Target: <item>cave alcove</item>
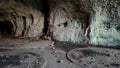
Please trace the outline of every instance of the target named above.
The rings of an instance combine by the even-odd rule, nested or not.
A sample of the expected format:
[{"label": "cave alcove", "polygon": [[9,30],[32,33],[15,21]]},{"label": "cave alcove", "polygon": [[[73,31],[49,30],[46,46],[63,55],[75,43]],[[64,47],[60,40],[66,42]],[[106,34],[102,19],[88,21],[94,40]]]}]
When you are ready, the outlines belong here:
[{"label": "cave alcove", "polygon": [[2,37],[8,37],[12,36],[13,32],[13,24],[11,22],[7,21],[0,21],[0,33]]}]

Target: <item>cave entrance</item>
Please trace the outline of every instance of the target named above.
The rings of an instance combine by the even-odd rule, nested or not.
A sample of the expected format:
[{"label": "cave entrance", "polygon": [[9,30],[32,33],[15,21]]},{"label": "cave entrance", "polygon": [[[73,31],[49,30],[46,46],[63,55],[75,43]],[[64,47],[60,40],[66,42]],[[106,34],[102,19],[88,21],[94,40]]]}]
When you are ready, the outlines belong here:
[{"label": "cave entrance", "polygon": [[0,35],[3,37],[8,37],[12,36],[13,32],[13,24],[11,22],[7,21],[0,21]]}]

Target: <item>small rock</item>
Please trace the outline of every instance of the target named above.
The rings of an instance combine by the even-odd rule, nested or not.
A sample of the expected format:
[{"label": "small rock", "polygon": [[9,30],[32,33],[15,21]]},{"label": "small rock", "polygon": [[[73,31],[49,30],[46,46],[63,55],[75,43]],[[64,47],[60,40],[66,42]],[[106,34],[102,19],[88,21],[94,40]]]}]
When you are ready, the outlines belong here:
[{"label": "small rock", "polygon": [[57,53],[54,49],[53,53]]},{"label": "small rock", "polygon": [[12,66],[12,64],[9,64],[9,66]]},{"label": "small rock", "polygon": [[63,60],[59,60],[56,62],[60,63],[63,63]]},{"label": "small rock", "polygon": [[60,55],[56,55],[57,59],[59,56]]},{"label": "small rock", "polygon": [[38,49],[41,49],[39,46]]},{"label": "small rock", "polygon": [[12,66],[8,65],[8,68]]},{"label": "small rock", "polygon": [[54,46],[54,42],[52,42],[50,46]]},{"label": "small rock", "polygon": [[3,59],[1,60],[4,62],[7,60]]},{"label": "small rock", "polygon": [[6,58],[9,58],[9,56],[6,56]]},{"label": "small rock", "polygon": [[52,47],[53,50],[55,50],[55,47]]},{"label": "small rock", "polygon": [[24,60],[20,60],[21,64],[23,61]]},{"label": "small rock", "polygon": [[57,53],[56,49],[54,52]]},{"label": "small rock", "polygon": [[39,47],[33,47],[33,49],[37,49]]},{"label": "small rock", "polygon": [[62,44],[67,44],[65,42]]},{"label": "small rock", "polygon": [[49,38],[47,39],[51,41],[52,40],[51,37],[47,37]]}]

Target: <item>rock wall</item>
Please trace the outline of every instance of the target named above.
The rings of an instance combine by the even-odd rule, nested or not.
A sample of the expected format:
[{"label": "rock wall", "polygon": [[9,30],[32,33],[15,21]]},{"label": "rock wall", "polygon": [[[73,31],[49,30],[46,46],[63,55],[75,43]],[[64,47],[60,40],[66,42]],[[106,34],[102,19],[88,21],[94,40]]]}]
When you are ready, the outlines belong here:
[{"label": "rock wall", "polygon": [[84,43],[82,42],[88,43],[89,41],[89,36],[88,36],[90,21],[90,13],[86,11],[81,11],[77,10],[77,8],[70,2],[62,2],[61,4],[59,1],[55,8],[52,9],[50,15],[50,22],[49,26],[50,28],[49,32],[52,36],[53,38],[58,40],[61,41],[70,41],[74,43],[76,42],[79,43]]},{"label": "rock wall", "polygon": [[120,1],[118,0],[109,0],[105,1],[107,0],[104,0],[96,2],[93,8],[94,10],[93,14],[93,18],[91,26],[90,39],[91,39],[90,42],[92,44],[108,45],[110,46],[113,45],[111,46],[115,45],[114,46],[116,45],[120,45],[120,27],[119,29],[120,25],[120,14],[119,16],[120,10],[119,12],[120,8],[119,9],[120,5]]},{"label": "rock wall", "polygon": [[[107,46],[116,45],[120,45],[120,1],[118,0],[44,0],[46,1],[40,0],[0,0],[0,21],[10,21],[14,26],[14,36],[17,37],[36,37],[41,36],[47,31],[48,36],[52,37],[54,40],[70,42],[77,43],[83,43],[99,45],[109,45]],[[46,4],[42,2],[48,2],[49,5],[44,5]],[[44,7],[44,11],[43,9]]]},{"label": "rock wall", "polygon": [[49,24],[50,29],[49,31],[54,39],[56,39],[60,41],[67,41],[81,43],[86,43],[98,45],[109,45],[107,46],[116,45],[120,45],[120,11],[120,1],[118,0],[73,0],[63,0],[59,1],[57,0],[53,0],[51,7],[50,20],[50,26]]},{"label": "rock wall", "polygon": [[32,0],[1,0],[0,3],[0,15],[1,13],[0,17],[0,21],[9,21],[14,25],[14,29],[13,32],[14,30],[14,35],[12,36],[17,37],[36,37],[42,35],[42,33],[44,26],[44,16],[42,12],[39,10],[42,10],[41,7],[38,6],[40,6],[37,2],[37,0],[36,1]]}]

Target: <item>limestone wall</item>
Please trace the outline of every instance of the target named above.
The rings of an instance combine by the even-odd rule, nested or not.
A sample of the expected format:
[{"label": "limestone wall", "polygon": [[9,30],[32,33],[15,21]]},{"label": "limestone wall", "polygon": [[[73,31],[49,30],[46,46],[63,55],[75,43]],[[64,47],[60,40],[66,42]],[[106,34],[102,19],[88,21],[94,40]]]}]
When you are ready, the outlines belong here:
[{"label": "limestone wall", "polygon": [[[17,37],[21,36],[24,37],[36,37],[40,36],[44,34],[43,32],[45,27],[47,31],[48,36],[52,37],[54,40],[70,42],[77,43],[83,43],[99,45],[120,45],[120,1],[118,0],[50,0],[46,1],[40,0],[0,0],[0,21],[6,20],[12,22],[14,26],[14,30],[15,32],[14,36]],[[45,26],[45,20],[47,20],[48,20],[47,25],[48,26]],[[44,5],[46,4],[42,2],[48,2],[49,5]],[[46,9],[46,12],[45,10],[43,12],[43,8]],[[46,18],[47,14],[48,15],[47,19]],[[48,27],[48,30],[47,28],[46,27]]]},{"label": "limestone wall", "polygon": [[0,3],[0,15],[1,13],[0,17],[0,21],[6,21],[6,20],[11,22],[12,24],[13,22],[14,28],[14,34],[15,32],[14,36],[17,37],[36,37],[42,35],[42,33],[44,26],[44,16],[41,11],[42,10],[39,4],[37,4],[37,0],[36,1],[32,0],[1,0]]},{"label": "limestone wall", "polygon": [[[120,1],[118,0],[73,0],[63,0],[61,1],[55,0],[53,4],[57,6],[55,8],[52,4],[53,7],[51,11],[50,23],[50,27],[53,27],[51,30],[53,38],[54,38],[61,41],[67,41],[76,42],[81,43],[79,42],[86,43],[94,44],[105,45],[120,45],[120,11]],[[66,24],[66,26],[63,25]],[[67,21],[67,25],[66,23]],[[55,4],[56,3],[58,4]]]}]

